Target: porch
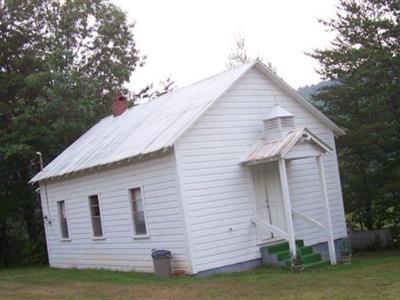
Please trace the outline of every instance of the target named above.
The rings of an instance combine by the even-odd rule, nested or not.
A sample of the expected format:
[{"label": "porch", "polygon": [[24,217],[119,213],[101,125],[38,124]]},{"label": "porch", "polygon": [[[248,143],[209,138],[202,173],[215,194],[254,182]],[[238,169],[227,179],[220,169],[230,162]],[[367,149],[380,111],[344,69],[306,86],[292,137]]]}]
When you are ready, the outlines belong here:
[{"label": "porch", "polygon": [[[267,141],[262,138],[253,145],[242,161],[242,165],[246,166],[254,191],[255,211],[252,221],[256,229],[259,245],[271,244],[282,240],[287,241],[289,259],[303,253],[309,254],[302,243],[296,242],[302,236],[296,236],[294,222],[296,220],[308,224],[322,233],[328,245],[330,264],[336,264],[336,255],[326,181],[322,156],[331,151],[331,147],[323,142],[307,128],[291,130],[284,138],[273,141]],[[315,168],[318,174],[320,193],[320,204],[322,204],[323,222],[315,219],[293,208],[291,200],[288,176],[288,166],[291,162],[304,159],[313,160]]]}]

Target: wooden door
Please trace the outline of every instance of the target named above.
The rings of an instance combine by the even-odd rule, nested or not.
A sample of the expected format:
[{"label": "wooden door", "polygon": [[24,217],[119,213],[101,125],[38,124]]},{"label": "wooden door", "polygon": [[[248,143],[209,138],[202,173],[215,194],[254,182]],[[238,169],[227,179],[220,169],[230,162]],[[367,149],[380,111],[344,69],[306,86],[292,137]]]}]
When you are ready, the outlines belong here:
[{"label": "wooden door", "polygon": [[[278,166],[276,162],[260,165],[253,168],[252,173],[253,183],[256,201],[256,216],[262,220],[275,226],[284,231],[286,231],[286,224],[283,203]],[[268,241],[272,239],[279,239],[273,233],[258,226],[257,229],[257,239],[259,242]]]},{"label": "wooden door", "polygon": [[278,165],[277,163],[270,163],[265,170],[266,177],[265,182],[268,195],[269,208],[271,219],[271,224],[286,232],[287,230],[283,200],[280,179]]}]

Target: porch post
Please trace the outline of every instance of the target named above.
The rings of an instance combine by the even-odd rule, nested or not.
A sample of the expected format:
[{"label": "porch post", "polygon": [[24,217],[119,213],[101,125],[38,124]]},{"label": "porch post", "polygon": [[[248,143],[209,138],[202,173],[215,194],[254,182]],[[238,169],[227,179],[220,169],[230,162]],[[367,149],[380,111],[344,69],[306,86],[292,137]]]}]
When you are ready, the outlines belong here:
[{"label": "porch post", "polygon": [[291,255],[294,257],[297,255],[295,238],[293,221],[291,204],[290,199],[288,183],[287,178],[286,165],[285,160],[281,158],[278,162],[279,164],[279,170],[283,200],[284,207],[286,220],[287,229],[289,240],[289,246]]},{"label": "porch post", "polygon": [[323,197],[323,205],[326,222],[326,230],[328,241],[328,245],[330,261],[331,265],[335,265],[336,263],[336,257],[334,241],[332,228],[331,221],[328,196],[325,175],[323,164],[321,157],[319,154],[316,158],[318,167],[321,186],[321,190]]}]

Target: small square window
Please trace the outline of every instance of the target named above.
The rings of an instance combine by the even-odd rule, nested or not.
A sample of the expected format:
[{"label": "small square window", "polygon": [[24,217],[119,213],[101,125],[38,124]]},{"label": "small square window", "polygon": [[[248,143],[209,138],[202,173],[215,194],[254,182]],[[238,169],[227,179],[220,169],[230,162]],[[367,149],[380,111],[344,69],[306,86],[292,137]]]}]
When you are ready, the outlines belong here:
[{"label": "small square window", "polygon": [[133,221],[134,229],[134,234],[137,235],[147,235],[146,218],[145,219],[144,202],[142,196],[141,190],[140,188],[136,188],[130,190],[131,205]]}]

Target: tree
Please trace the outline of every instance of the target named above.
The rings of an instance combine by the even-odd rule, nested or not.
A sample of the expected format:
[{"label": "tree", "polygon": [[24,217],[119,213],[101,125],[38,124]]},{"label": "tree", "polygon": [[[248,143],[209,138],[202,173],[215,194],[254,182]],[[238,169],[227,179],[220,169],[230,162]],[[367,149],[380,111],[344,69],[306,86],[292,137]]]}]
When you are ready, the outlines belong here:
[{"label": "tree", "polygon": [[161,80],[157,86],[156,87],[153,83],[146,86],[137,93],[136,94],[132,93],[130,97],[134,100],[132,104],[133,106],[137,103],[145,102],[153,99],[163,95],[175,89],[175,83],[169,76],[168,78],[162,81]]},{"label": "tree", "polygon": [[270,61],[263,57],[258,54],[256,58],[258,60],[268,67],[273,73],[277,74],[276,69]]},{"label": "tree", "polygon": [[41,151],[46,163],[51,160],[102,117],[109,114],[111,99],[117,91],[124,91],[123,84],[129,80],[131,73],[144,64],[144,57],[139,54],[133,34],[134,24],[128,23],[125,13],[107,0],[44,0],[14,1],[0,0],[0,146],[0,266],[17,262],[40,262],[46,258],[40,204],[35,188],[27,183],[38,169],[35,151]]},{"label": "tree", "polygon": [[[240,32],[236,35],[235,48],[231,48],[231,52],[228,57],[228,61],[226,63],[226,67],[229,68],[235,67],[235,66],[249,62],[252,59],[248,56],[247,51],[247,49],[245,43],[245,39]],[[260,61],[270,68],[272,72],[276,73],[276,69],[272,64],[271,62],[262,57],[258,54],[257,53],[256,59]]]},{"label": "tree", "polygon": [[248,57],[245,43],[245,39],[241,34],[240,32],[236,35],[235,48],[231,48],[231,52],[228,57],[228,60],[226,64],[227,68],[231,68],[237,65],[239,65],[250,61],[250,58]]},{"label": "tree", "polygon": [[298,88],[297,91],[301,96],[309,101],[314,105],[318,107],[321,107],[324,103],[321,101],[315,101],[316,99],[312,96],[319,92],[323,89],[331,85],[335,84],[335,82],[330,80],[325,80],[327,81],[322,81],[316,84],[306,85]]},{"label": "tree", "polygon": [[338,150],[345,204],[349,220],[356,226],[364,229],[391,228],[399,237],[400,229],[400,81],[400,2],[395,0],[340,0],[336,18],[323,22],[328,28],[337,33],[329,48],[316,50],[310,55],[321,63],[320,73],[325,79],[329,79],[338,83],[322,90],[315,98],[323,102],[322,109],[336,122],[346,130],[347,134],[338,140]]}]

